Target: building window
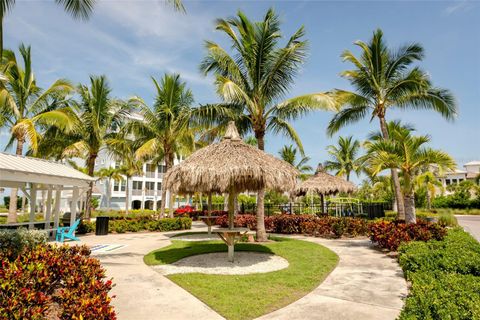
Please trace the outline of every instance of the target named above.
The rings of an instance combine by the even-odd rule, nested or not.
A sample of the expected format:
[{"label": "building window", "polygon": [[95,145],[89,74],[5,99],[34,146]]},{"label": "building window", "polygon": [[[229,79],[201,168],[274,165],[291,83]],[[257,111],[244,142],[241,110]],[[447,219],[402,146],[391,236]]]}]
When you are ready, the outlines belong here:
[{"label": "building window", "polygon": [[154,190],[155,186],[155,182],[146,182],[146,190]]},{"label": "building window", "polygon": [[149,172],[155,172],[155,165],[151,164],[146,164],[146,171]]},{"label": "building window", "polygon": [[158,165],[158,172],[161,173],[165,173],[166,171],[166,166],[164,165]]},{"label": "building window", "polygon": [[114,190],[115,191],[119,191],[119,181],[114,181],[113,191]]},{"label": "building window", "polygon": [[115,168],[120,168],[121,165],[120,161],[115,161]]},{"label": "building window", "polygon": [[157,185],[157,190],[161,190],[162,187],[161,182],[158,182]]},{"label": "building window", "polygon": [[445,181],[446,185],[450,185],[451,182],[450,179],[446,179]]},{"label": "building window", "polygon": [[142,190],[142,181],[133,181],[132,188],[134,190]]},{"label": "building window", "polygon": [[125,191],[126,189],[126,182],[120,182],[120,185],[121,191]]}]

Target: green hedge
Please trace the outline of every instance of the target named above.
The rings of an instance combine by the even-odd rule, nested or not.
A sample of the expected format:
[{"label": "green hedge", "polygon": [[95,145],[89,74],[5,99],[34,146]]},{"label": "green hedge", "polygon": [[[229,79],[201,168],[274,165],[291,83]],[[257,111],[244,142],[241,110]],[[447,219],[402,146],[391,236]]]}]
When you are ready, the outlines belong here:
[{"label": "green hedge", "polygon": [[29,250],[36,247],[37,245],[46,243],[47,235],[45,231],[37,230],[29,230],[22,228],[15,230],[0,230],[0,253],[7,255],[15,256],[24,249]]},{"label": "green hedge", "polygon": [[181,218],[167,218],[156,220],[148,219],[114,220],[109,222],[109,231],[112,232],[122,233],[127,232],[150,231],[158,231],[162,232],[178,230],[183,230],[190,229],[192,224],[192,219],[183,217]]},{"label": "green hedge", "polygon": [[399,249],[399,262],[403,269],[408,280],[413,283],[403,311],[400,316],[401,320],[420,319],[450,319],[469,320],[480,319],[480,245],[472,236],[457,227],[449,231],[442,241],[413,242],[402,245]]}]

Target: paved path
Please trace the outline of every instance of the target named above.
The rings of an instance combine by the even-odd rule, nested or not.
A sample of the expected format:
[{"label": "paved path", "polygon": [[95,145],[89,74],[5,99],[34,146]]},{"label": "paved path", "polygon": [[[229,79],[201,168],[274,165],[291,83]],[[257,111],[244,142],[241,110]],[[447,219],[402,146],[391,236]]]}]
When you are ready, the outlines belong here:
[{"label": "paved path", "polygon": [[407,294],[407,286],[402,271],[395,259],[371,248],[370,240],[328,240],[319,238],[303,237],[294,237],[324,245],[339,255],[340,260],[338,265],[322,284],[304,297],[286,307],[261,317],[262,320],[273,319],[279,320],[283,319],[294,320],[306,319],[337,320],[347,319],[364,320],[384,320],[397,318],[403,305],[403,299]]},{"label": "paved path", "polygon": [[457,220],[459,224],[463,227],[465,231],[469,232],[471,234],[480,242],[480,216],[476,215],[456,215]]},{"label": "paved path", "polygon": [[102,264],[106,268],[108,277],[112,277],[115,285],[111,293],[116,296],[112,301],[119,320],[180,319],[212,320],[224,319],[202,302],[183,289],[164,277],[143,262],[143,256],[147,253],[170,244],[168,233],[127,233],[125,234],[113,234],[105,236],[97,236],[91,235],[81,237],[81,243],[91,246],[98,244],[114,244],[127,246],[108,253],[92,253],[95,257],[99,258]]},{"label": "paved path", "polygon": [[[299,300],[281,309],[260,318],[261,319],[287,319],[291,320],[316,319],[354,320],[396,319],[403,304],[402,298],[407,294],[406,284],[401,270],[395,260],[371,248],[368,240],[329,240],[307,237],[294,237],[324,245],[337,253],[340,258],[339,265],[318,288]],[[101,253],[95,254],[106,268],[109,277],[113,277],[116,285],[112,291],[117,297],[112,300],[120,320],[127,319],[145,320],[150,319],[193,319],[198,320],[223,318],[199,300],[143,263],[143,255],[155,249],[166,246],[170,243],[167,233],[131,233],[117,235],[99,236],[83,236],[81,242],[91,246],[97,244],[123,244],[127,246],[109,253]],[[194,224],[194,228],[202,230],[199,224]]]}]

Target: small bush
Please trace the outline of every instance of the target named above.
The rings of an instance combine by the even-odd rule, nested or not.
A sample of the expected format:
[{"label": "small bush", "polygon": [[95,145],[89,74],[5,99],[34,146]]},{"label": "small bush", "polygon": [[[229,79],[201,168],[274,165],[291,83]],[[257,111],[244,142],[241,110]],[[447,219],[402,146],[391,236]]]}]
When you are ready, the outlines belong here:
[{"label": "small bush", "polygon": [[110,303],[111,299],[108,295],[113,283],[109,280],[105,281],[105,271],[98,260],[90,257],[90,250],[84,246],[53,246],[45,244],[40,244],[28,250],[25,246],[19,254],[15,256],[10,252],[0,251],[0,259],[2,266],[0,270],[1,287],[0,296],[0,319],[94,319],[105,320],[116,319],[115,313]]},{"label": "small bush", "polygon": [[440,213],[438,219],[438,223],[443,226],[451,227],[455,227],[458,226],[458,222],[456,218],[453,214],[449,213]]},{"label": "small bush", "polygon": [[446,272],[464,274],[471,274],[476,276],[480,276],[480,244],[469,234],[460,229],[454,229],[449,231],[442,241],[414,242],[402,245],[399,249],[399,262],[408,277],[411,273],[420,272],[426,272],[432,270]]},{"label": "small bush", "polygon": [[95,225],[94,223],[89,221],[90,220],[81,220],[76,232],[78,234],[86,234],[94,231],[95,229]]},{"label": "small bush", "polygon": [[417,273],[412,276],[412,285],[409,295],[406,300],[405,306],[399,318],[400,320],[445,319],[470,320],[480,319],[480,278],[472,275],[448,274],[429,271],[425,272]]},{"label": "small bush", "polygon": [[183,217],[179,218],[171,218],[155,219],[143,217],[142,218],[132,219],[120,219],[109,221],[109,232],[125,233],[126,232],[153,231],[158,231],[162,232],[178,230],[183,230],[190,229],[192,224],[192,219]]},{"label": "small bush", "polygon": [[384,221],[380,220],[375,222],[370,225],[370,237],[371,241],[381,248],[392,251],[396,251],[400,244],[411,241],[427,241],[432,239],[436,240],[440,240],[446,235],[446,229],[442,226],[436,223],[432,223],[422,220],[418,220],[416,224],[407,224],[395,221]]},{"label": "small bush", "polygon": [[399,262],[406,276],[413,284],[406,301],[405,307],[400,316],[400,320],[421,319],[480,319],[480,245],[472,236],[457,227],[449,231],[442,241],[414,242],[402,244],[399,249]]},{"label": "small bush", "polygon": [[0,253],[4,256],[11,256],[15,257],[19,253],[24,250],[30,250],[34,248],[40,244],[44,244],[47,240],[47,236],[46,232],[39,230],[30,230],[21,228],[16,230],[0,230]]}]

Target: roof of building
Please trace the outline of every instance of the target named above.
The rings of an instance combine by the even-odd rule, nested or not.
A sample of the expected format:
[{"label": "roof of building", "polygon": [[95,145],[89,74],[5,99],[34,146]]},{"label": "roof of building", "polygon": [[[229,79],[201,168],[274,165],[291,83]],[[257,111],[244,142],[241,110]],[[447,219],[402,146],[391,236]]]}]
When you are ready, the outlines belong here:
[{"label": "roof of building", "polygon": [[29,182],[45,184],[58,184],[69,185],[84,186],[91,181],[95,181],[96,179],[87,175],[64,164],[58,162],[35,158],[15,155],[4,153],[0,153],[0,181]]},{"label": "roof of building", "polygon": [[464,166],[479,165],[480,165],[480,161],[473,161],[469,162],[465,164],[464,165]]}]

